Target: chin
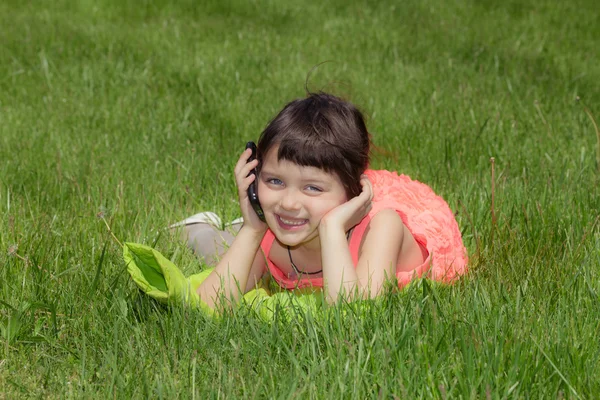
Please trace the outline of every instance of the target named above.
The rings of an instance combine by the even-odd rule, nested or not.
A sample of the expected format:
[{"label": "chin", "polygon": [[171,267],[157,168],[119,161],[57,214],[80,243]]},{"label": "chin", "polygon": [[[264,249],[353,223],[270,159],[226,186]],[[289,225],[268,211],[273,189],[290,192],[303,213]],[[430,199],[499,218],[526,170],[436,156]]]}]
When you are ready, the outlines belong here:
[{"label": "chin", "polygon": [[308,234],[291,234],[287,232],[282,232],[279,230],[271,230],[274,234],[278,241],[284,245],[292,247],[298,246],[311,241],[319,235],[314,234],[311,232]]},{"label": "chin", "polygon": [[306,238],[305,235],[300,236],[296,234],[292,235],[284,233],[280,232],[282,231],[274,230],[276,231],[272,231],[279,242],[283,244],[288,246],[293,247],[304,242]]}]

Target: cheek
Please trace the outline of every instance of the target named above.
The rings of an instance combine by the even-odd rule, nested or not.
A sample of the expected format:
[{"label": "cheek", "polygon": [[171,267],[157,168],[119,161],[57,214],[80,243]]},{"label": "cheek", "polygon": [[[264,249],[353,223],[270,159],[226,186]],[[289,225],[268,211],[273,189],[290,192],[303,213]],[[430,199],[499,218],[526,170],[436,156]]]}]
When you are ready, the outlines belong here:
[{"label": "cheek", "polygon": [[261,181],[259,181],[258,186],[258,196],[262,207],[265,207],[273,203],[273,192]]},{"label": "cheek", "polygon": [[332,199],[330,200],[324,201],[316,203],[313,207],[313,211],[314,215],[320,215],[321,217],[328,213],[328,212],[332,210],[343,203],[336,199]]}]

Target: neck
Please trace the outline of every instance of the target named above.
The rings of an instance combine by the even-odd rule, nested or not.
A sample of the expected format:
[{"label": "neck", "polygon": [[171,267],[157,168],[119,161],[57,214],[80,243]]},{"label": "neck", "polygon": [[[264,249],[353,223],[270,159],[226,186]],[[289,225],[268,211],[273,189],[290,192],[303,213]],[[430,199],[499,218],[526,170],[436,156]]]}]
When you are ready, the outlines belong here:
[{"label": "neck", "polygon": [[317,236],[311,239],[307,242],[304,242],[300,244],[293,246],[289,246],[291,250],[300,250],[301,252],[310,253],[319,253],[320,255],[321,249],[320,237],[317,234]]}]

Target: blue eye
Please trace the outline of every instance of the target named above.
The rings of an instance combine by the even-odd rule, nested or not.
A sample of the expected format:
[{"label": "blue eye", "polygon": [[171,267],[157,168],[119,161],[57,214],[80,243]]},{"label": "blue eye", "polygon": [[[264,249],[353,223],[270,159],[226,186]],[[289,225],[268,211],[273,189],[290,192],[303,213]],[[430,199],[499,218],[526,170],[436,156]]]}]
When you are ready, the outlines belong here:
[{"label": "blue eye", "polygon": [[269,183],[275,185],[282,185],[283,183],[282,181],[276,178],[269,178],[268,180],[267,178],[267,183]]},{"label": "blue eye", "polygon": [[315,186],[307,186],[307,188],[309,191],[318,192],[322,192],[322,189],[319,188]]}]

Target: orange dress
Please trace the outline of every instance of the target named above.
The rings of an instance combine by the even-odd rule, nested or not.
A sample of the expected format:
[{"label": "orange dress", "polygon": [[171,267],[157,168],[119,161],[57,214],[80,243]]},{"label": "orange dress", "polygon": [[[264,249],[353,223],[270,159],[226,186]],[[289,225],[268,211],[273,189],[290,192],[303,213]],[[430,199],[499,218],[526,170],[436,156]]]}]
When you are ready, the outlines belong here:
[{"label": "orange dress", "polygon": [[[349,248],[355,267],[358,262],[358,254],[361,241],[371,219],[382,209],[394,209],[398,214],[421,248],[425,261],[412,271],[400,271],[396,273],[399,286],[403,287],[415,278],[424,276],[437,281],[450,282],[466,272],[468,259],[466,249],[463,244],[460,231],[453,213],[446,202],[427,185],[411,179],[407,176],[384,170],[367,170],[365,173],[371,181],[374,194],[372,211],[353,229],[349,242]],[[269,228],[261,243],[261,248],[266,257],[268,269],[275,280],[282,288],[291,289],[323,286],[323,277],[313,278],[290,279],[270,260],[269,255],[275,237]]]}]

